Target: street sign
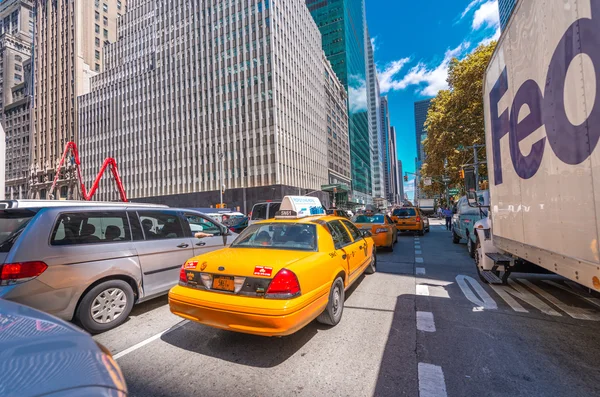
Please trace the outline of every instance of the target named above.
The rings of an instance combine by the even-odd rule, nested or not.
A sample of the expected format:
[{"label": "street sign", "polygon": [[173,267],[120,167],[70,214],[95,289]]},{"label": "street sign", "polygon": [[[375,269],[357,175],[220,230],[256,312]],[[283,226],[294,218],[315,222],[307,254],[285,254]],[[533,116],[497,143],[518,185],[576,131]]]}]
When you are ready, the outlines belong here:
[{"label": "street sign", "polygon": [[454,189],[449,189],[449,194],[452,195],[458,195],[459,193],[459,189],[457,188],[452,188]]},{"label": "street sign", "polygon": [[431,186],[432,184],[432,179],[429,177],[427,177],[423,179],[423,182],[425,186]]},{"label": "street sign", "polygon": [[447,183],[451,181],[452,180],[448,177],[443,177],[443,182]]}]

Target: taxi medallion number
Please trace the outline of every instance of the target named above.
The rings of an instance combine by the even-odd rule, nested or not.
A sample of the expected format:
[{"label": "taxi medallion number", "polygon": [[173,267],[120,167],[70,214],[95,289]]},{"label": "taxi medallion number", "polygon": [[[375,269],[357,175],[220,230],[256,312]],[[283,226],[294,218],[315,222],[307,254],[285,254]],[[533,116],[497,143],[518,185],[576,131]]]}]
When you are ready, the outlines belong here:
[{"label": "taxi medallion number", "polygon": [[213,285],[213,289],[218,290],[233,292],[235,289],[234,279],[233,277],[223,276],[214,276]]}]

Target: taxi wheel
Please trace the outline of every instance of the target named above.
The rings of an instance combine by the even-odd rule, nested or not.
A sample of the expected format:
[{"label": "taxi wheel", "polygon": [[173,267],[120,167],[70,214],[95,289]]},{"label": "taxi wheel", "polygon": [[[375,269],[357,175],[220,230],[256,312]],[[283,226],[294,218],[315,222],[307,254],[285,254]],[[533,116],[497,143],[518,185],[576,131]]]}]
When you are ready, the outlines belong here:
[{"label": "taxi wheel", "polygon": [[329,296],[329,301],[324,311],[317,318],[317,322],[327,325],[334,326],[338,324],[341,319],[344,307],[345,293],[343,281],[341,277],[337,277],[332,285]]},{"label": "taxi wheel", "polygon": [[81,327],[90,333],[95,334],[109,330],[118,326],[127,320],[133,306],[134,300],[134,293],[131,286],[126,282],[122,280],[115,279],[103,282],[91,289],[83,298],[79,304],[75,316]]},{"label": "taxi wheel", "polygon": [[418,235],[420,236],[424,236],[424,229],[420,229],[422,230],[419,230]]},{"label": "taxi wheel", "polygon": [[376,255],[373,251],[372,258],[370,265],[365,269],[365,274],[372,274],[376,272],[376,266],[377,262],[376,259]]}]

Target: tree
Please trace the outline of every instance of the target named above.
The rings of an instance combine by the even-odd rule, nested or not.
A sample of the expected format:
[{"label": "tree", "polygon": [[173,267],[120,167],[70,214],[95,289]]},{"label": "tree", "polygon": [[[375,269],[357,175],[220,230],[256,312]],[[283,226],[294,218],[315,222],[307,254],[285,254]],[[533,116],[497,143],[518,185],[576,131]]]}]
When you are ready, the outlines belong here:
[{"label": "tree", "polygon": [[[476,144],[485,144],[483,97],[482,95],[484,74],[497,43],[493,42],[488,45],[482,45],[462,60],[454,59],[450,62],[448,76],[449,89],[440,91],[432,101],[425,124],[427,132],[427,137],[423,143],[426,159],[422,169],[422,176],[439,177],[446,174],[450,179],[450,185],[462,185],[459,174],[462,165],[473,162],[473,151],[461,149]],[[429,194],[444,194],[444,186],[435,182],[431,187],[422,186],[423,191]],[[480,150],[480,162],[485,156],[485,150]],[[488,170],[481,168],[482,174]]]}]

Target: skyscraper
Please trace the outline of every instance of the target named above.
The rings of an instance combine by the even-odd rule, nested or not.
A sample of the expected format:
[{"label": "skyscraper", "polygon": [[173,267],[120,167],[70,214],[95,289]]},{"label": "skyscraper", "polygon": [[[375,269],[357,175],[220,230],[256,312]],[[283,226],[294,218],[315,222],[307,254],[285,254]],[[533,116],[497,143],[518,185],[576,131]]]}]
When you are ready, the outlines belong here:
[{"label": "skyscraper", "polygon": [[414,103],[415,132],[417,153],[417,158],[419,163],[423,162],[425,157],[422,145],[423,140],[427,138],[427,132],[425,128],[425,124],[427,116],[428,111],[431,104],[431,98],[426,100],[420,101]]},{"label": "skyscraper", "polygon": [[[166,1],[136,0],[129,3],[128,11],[120,20],[118,32],[119,40],[105,47],[106,72],[92,78],[92,92],[79,98],[81,148],[86,179],[90,182],[105,157],[112,156],[117,159],[125,187],[132,198],[161,197],[158,201],[197,204],[200,191],[206,204],[219,189],[242,188],[258,200],[273,198],[278,184],[316,191],[327,182],[327,130],[323,56],[319,31],[302,0],[287,0],[283,2],[261,1],[232,0],[225,2],[177,0]],[[104,180],[98,198],[109,199],[117,197],[110,181]]]},{"label": "skyscraper", "polygon": [[[52,183],[58,162],[67,142],[72,141],[78,142],[77,97],[90,91],[90,79],[104,69],[102,50],[107,43],[116,41],[117,18],[125,12],[126,0],[65,0],[35,1],[34,13],[36,17],[34,67],[34,94],[33,123],[31,147],[30,194],[33,198],[45,198]],[[73,173],[65,170],[60,174],[56,197],[70,197],[74,195],[77,185]]]},{"label": "skyscraper", "polygon": [[399,160],[397,162],[397,167],[399,178],[399,184],[398,188],[399,192],[399,202],[397,203],[401,203],[404,199],[405,195],[404,190],[404,178],[402,162],[403,161]]},{"label": "skyscraper", "polygon": [[389,130],[390,141],[389,156],[390,167],[391,171],[390,176],[390,191],[388,194],[388,200],[390,204],[395,204],[398,202],[399,190],[400,177],[399,176],[397,160],[397,139],[395,127],[391,126]]},{"label": "skyscraper", "polygon": [[6,155],[5,159],[6,175],[6,197],[12,199],[27,198],[28,185],[27,180],[29,165],[30,106],[31,66],[30,59],[33,40],[34,23],[33,14],[33,4],[31,0],[5,0],[0,5],[0,119],[5,130],[6,138]]},{"label": "skyscraper", "polygon": [[372,191],[373,199],[378,202],[378,205],[382,205],[385,198],[385,182],[383,170],[384,156],[384,149],[381,137],[380,100],[380,91],[374,59],[374,50],[367,30],[365,43],[367,51],[367,69],[369,132],[371,143],[371,148],[372,184],[373,188]]},{"label": "skyscraper", "polygon": [[317,0],[305,0],[308,7],[321,33],[322,39],[322,47],[338,77],[348,92],[349,124],[349,132],[352,168],[353,190],[353,201],[360,203],[369,203],[372,196],[371,167],[372,155],[369,129],[365,42],[365,25],[366,27],[364,0],[331,0],[327,1]]},{"label": "skyscraper", "polygon": [[516,4],[517,0],[498,0],[498,3],[500,19],[501,30],[504,30],[508,22],[514,8]]}]

